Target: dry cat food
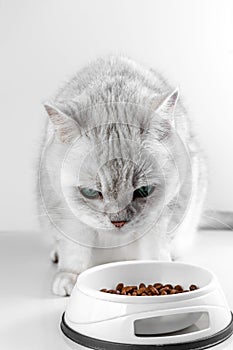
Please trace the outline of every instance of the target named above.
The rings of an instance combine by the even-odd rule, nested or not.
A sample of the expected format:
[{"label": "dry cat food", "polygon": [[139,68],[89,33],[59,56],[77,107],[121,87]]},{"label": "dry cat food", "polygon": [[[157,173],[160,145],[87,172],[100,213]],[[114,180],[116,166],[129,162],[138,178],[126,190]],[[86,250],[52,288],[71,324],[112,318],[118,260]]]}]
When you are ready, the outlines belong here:
[{"label": "dry cat food", "polygon": [[197,286],[193,284],[188,287],[190,288],[185,290],[181,285],[176,285],[174,286],[170,284],[166,284],[158,283],[150,284],[146,286],[144,283],[140,283],[139,286],[135,285],[130,285],[132,286],[125,285],[122,283],[118,283],[115,289],[109,289],[104,288],[99,291],[112,294],[124,295],[135,296],[153,296],[168,295],[181,293],[193,291],[198,289],[198,287]]}]

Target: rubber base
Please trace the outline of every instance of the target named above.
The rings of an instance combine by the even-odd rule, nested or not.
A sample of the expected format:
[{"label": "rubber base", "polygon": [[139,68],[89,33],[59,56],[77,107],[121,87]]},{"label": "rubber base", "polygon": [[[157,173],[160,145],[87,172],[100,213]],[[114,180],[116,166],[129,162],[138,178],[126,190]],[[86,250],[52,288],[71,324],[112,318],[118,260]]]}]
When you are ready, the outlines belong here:
[{"label": "rubber base", "polygon": [[170,350],[203,350],[217,345],[223,342],[229,338],[233,333],[233,313],[232,316],[231,321],[228,326],[219,332],[211,336],[207,337],[194,341],[184,343],[168,344],[161,345],[151,344],[131,344],[123,343],[111,342],[90,337],[77,332],[70,328],[66,323],[64,318],[65,312],[62,317],[61,325],[61,329],[65,336],[74,342],[78,344],[91,349],[106,350]]}]

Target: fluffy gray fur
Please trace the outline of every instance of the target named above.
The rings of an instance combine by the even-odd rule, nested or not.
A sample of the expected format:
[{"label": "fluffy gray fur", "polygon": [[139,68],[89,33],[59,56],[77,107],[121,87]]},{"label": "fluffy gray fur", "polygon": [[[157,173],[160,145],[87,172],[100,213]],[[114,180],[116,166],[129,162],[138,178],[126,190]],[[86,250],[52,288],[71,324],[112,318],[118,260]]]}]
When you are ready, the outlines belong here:
[{"label": "fluffy gray fur", "polygon": [[[178,93],[155,71],[124,57],[111,56],[106,58],[101,58],[81,70],[56,93],[58,94],[44,105],[49,116],[44,136],[38,191],[40,195],[40,211],[43,225],[55,238],[55,247],[52,253],[52,260],[58,260],[58,270],[53,283],[53,293],[60,295],[69,295],[79,273],[91,266],[112,261],[135,259],[152,259],[169,260],[179,255],[181,250],[190,243],[198,225],[206,190],[206,171],[199,147],[193,134],[187,114],[181,103]],[[152,184],[155,189],[147,198],[133,198],[135,189]],[[84,187],[95,189],[103,195],[97,199],[86,199],[79,190]],[[128,221],[122,228],[116,228],[111,221]]]}]

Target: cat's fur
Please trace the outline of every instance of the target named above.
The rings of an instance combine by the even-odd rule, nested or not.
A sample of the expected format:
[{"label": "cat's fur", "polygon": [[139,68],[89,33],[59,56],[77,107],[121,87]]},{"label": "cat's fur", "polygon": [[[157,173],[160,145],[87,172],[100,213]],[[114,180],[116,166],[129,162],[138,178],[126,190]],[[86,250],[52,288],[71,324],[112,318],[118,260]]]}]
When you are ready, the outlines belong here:
[{"label": "cat's fur", "polygon": [[[47,230],[55,235],[56,244],[52,256],[52,260],[58,260],[58,270],[53,283],[53,293],[60,295],[69,295],[79,273],[91,266],[113,261],[136,259],[152,259],[169,260],[179,254],[179,250],[190,243],[199,221],[206,189],[206,174],[205,167],[198,144],[192,132],[187,114],[177,93],[156,71],[147,68],[125,57],[110,56],[99,59],[77,73],[45,106],[49,116],[44,137],[38,189],[41,200],[40,208],[46,212],[43,221]],[[134,189],[148,184],[156,184],[155,191],[145,199],[132,200]],[[86,200],[79,191],[78,186],[96,189],[102,193],[103,199]],[[125,220],[130,220],[122,228],[117,228],[110,222]]]}]

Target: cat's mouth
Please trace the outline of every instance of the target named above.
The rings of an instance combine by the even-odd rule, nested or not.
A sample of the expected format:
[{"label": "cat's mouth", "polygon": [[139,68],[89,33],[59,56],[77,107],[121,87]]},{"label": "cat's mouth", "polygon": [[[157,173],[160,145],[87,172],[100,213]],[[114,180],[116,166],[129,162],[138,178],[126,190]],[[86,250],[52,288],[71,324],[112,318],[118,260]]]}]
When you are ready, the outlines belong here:
[{"label": "cat's mouth", "polygon": [[111,222],[115,227],[120,228],[124,226],[128,221],[126,220],[123,220],[119,221],[111,221]]}]

